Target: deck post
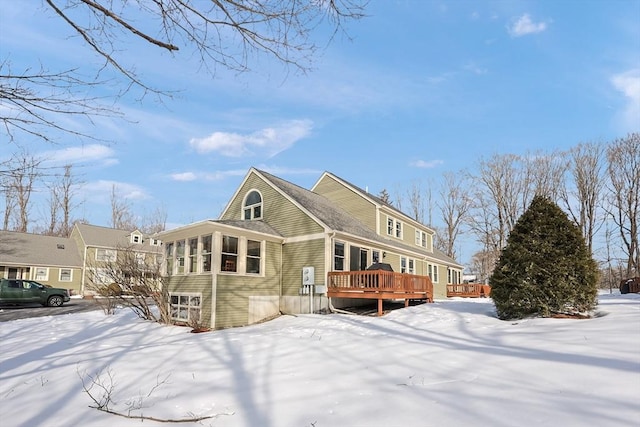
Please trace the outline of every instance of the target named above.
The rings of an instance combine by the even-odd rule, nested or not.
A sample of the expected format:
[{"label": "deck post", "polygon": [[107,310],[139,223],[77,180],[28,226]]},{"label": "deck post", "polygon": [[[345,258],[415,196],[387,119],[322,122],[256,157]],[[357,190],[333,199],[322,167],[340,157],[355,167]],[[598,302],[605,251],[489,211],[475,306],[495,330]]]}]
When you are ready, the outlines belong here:
[{"label": "deck post", "polygon": [[383,301],[380,297],[378,300],[378,316],[382,316],[383,314]]}]

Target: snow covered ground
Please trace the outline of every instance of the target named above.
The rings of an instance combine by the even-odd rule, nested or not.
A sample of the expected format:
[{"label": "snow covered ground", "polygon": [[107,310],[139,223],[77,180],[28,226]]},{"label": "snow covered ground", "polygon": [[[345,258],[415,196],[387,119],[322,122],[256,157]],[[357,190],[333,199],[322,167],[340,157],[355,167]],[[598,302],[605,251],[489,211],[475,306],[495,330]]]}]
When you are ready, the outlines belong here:
[{"label": "snow covered ground", "polygon": [[120,417],[90,408],[94,403],[83,388],[93,386],[92,393],[99,400],[102,387],[111,388],[111,411],[167,419],[215,416],[199,422],[180,424],[187,426],[316,427],[339,426],[563,426],[640,426],[640,295],[601,294],[596,318],[585,320],[563,319],[533,319],[510,322],[496,319],[491,299],[466,300],[455,299],[393,311],[380,318],[337,314],[284,316],[260,325],[192,335],[188,329],[140,321],[126,309],[107,317],[101,311],[12,321],[0,323],[0,424],[4,427],[65,426],[158,426],[167,424]]}]

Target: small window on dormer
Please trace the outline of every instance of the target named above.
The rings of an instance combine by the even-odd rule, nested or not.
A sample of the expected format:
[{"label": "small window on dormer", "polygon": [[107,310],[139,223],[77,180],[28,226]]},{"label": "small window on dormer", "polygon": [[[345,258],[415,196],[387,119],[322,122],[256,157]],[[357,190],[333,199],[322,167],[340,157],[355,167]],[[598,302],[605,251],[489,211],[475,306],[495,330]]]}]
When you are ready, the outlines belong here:
[{"label": "small window on dormer", "polygon": [[243,207],[243,217],[245,220],[262,219],[262,198],[259,192],[255,190],[251,190],[246,197]]},{"label": "small window on dormer", "polygon": [[142,243],[142,236],[139,234],[135,233],[131,235],[131,243],[139,244]]}]

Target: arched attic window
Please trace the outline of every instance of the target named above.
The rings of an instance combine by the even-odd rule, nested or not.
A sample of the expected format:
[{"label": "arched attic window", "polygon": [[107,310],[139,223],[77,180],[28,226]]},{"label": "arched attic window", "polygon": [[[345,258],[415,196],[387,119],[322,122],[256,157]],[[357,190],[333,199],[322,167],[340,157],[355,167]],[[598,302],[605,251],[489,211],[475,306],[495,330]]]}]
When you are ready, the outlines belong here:
[{"label": "arched attic window", "polygon": [[251,190],[247,195],[244,202],[243,207],[243,217],[245,220],[262,219],[262,198],[260,194],[257,190]]}]

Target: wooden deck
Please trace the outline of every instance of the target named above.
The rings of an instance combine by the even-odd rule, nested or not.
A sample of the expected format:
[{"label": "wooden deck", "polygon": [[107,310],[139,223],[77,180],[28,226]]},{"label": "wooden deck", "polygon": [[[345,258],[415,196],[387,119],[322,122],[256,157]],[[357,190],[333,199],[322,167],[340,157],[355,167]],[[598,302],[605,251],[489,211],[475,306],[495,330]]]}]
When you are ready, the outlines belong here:
[{"label": "wooden deck", "polygon": [[370,271],[337,271],[328,273],[328,282],[327,297],[340,298],[376,299],[378,303],[378,315],[382,315],[383,300],[404,299],[406,308],[411,300],[425,300],[429,302],[433,302],[433,286],[431,280],[428,276],[423,276],[379,270]]},{"label": "wooden deck", "polygon": [[447,297],[467,297],[471,298],[488,297],[491,289],[489,285],[482,284],[478,283],[470,283],[466,284],[447,284]]}]

